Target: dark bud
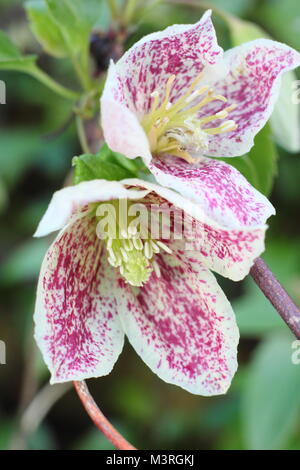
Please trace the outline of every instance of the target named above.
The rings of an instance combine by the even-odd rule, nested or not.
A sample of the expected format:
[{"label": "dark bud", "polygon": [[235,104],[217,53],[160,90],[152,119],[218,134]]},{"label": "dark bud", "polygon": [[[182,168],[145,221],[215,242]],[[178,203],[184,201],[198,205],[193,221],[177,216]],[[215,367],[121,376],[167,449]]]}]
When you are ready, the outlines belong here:
[{"label": "dark bud", "polygon": [[110,31],[105,33],[99,32],[95,32],[91,35],[90,44],[90,51],[91,55],[94,60],[95,64],[95,75],[97,76],[106,71],[109,65],[110,59],[116,61],[121,57],[122,53],[122,43],[120,40],[120,34],[113,31]]}]

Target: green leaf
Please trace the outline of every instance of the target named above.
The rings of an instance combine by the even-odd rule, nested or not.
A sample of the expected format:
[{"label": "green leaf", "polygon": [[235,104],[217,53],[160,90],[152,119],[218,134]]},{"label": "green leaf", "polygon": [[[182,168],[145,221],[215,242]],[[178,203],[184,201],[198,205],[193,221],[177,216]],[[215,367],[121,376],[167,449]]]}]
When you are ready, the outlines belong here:
[{"label": "green leaf", "polygon": [[253,186],[265,195],[269,195],[273,185],[274,178],[277,173],[277,152],[272,137],[269,124],[267,123],[261,131],[255,137],[254,145],[248,154],[241,157],[229,158],[222,158],[223,161],[238,169]]},{"label": "green leaf", "polygon": [[76,92],[72,91],[59,84],[39,68],[36,64],[36,56],[32,55],[22,56],[20,52],[8,37],[0,30],[0,70],[9,70],[27,73],[46,85],[56,93],[68,99],[75,100],[81,96]]},{"label": "green leaf", "polygon": [[50,13],[44,1],[45,0],[31,0],[26,2],[25,6],[30,23],[31,28],[33,33],[49,54],[59,58],[65,57],[69,54],[65,44],[64,39],[59,28]]},{"label": "green leaf", "polygon": [[[131,178],[137,176],[126,168],[108,160],[108,156],[106,147],[97,154],[84,154],[78,157],[74,157],[73,161],[74,169],[74,184],[77,184],[83,181],[87,181],[97,179],[103,179],[111,181],[116,180],[121,180],[127,178]],[[113,152],[110,151],[112,155],[113,157]]]},{"label": "green leaf", "polygon": [[27,71],[33,67],[37,56],[22,56],[19,50],[6,34],[2,31],[0,31],[0,69],[9,70],[14,70]]},{"label": "green leaf", "polygon": [[14,59],[0,60],[0,69],[5,70],[18,71],[28,73],[32,75],[34,75],[34,71],[37,67],[35,66],[36,56],[28,56],[22,57],[22,56]]},{"label": "green leaf", "polygon": [[293,434],[299,418],[300,404],[300,379],[299,366],[293,364],[291,358],[293,350],[292,344],[295,338],[291,335],[283,335],[279,334],[266,339],[256,350],[246,383],[242,404],[242,411],[243,425],[247,448],[253,450],[262,450],[283,449],[287,442]]},{"label": "green leaf", "polygon": [[59,27],[64,38],[70,48],[79,50],[86,46],[83,41],[86,43],[89,33],[99,17],[100,11],[101,0],[45,0],[53,18]]},{"label": "green leaf", "polygon": [[277,173],[277,153],[276,148],[272,139],[272,135],[268,122],[261,131],[257,135],[255,139],[255,144],[250,151],[248,155],[251,162],[255,168],[257,176],[257,189],[265,195],[269,195],[273,185],[274,178]]},{"label": "green leaf", "polygon": [[108,161],[116,164],[123,167],[136,176],[139,170],[144,170],[145,166],[140,158],[130,159],[121,154],[117,152],[113,152],[105,143],[101,148],[100,152],[102,160]]},{"label": "green leaf", "polygon": [[73,47],[76,51],[81,49],[83,45],[81,41],[86,41],[87,37],[87,33],[86,28],[84,24],[81,20],[76,11],[72,8],[71,3],[67,0],[45,0],[49,10],[55,22],[58,26],[63,36],[65,41],[68,45],[69,51]]},{"label": "green leaf", "polygon": [[101,0],[45,0],[48,8],[63,37],[68,49],[68,53],[71,58],[77,74],[84,89],[89,91],[93,85],[89,72],[89,39],[91,31],[100,14],[100,10]]},{"label": "green leaf", "polygon": [[0,31],[0,62],[15,59],[17,59],[22,56],[17,48],[6,34],[2,31]]}]

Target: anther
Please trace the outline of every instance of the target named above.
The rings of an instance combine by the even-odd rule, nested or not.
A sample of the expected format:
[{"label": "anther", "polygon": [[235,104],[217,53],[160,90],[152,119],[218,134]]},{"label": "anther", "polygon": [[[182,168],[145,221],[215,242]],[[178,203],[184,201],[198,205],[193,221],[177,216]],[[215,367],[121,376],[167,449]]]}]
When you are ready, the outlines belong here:
[{"label": "anther", "polygon": [[137,238],[133,238],[132,241],[133,244],[136,249],[141,251],[142,249],[143,251],[143,243],[141,239]]},{"label": "anther", "polygon": [[158,261],[153,261],[153,264],[152,262],[153,269],[158,278],[162,275],[161,274],[160,268],[157,262]]},{"label": "anther", "polygon": [[125,249],[122,247],[121,246],[120,250],[123,258],[126,263],[128,260],[128,256]]},{"label": "anther", "polygon": [[125,273],[125,270],[123,266],[124,265],[120,266],[119,270],[120,268],[120,273],[123,277]]},{"label": "anther", "polygon": [[202,94],[209,90],[211,88],[208,86],[204,86],[199,89],[194,91],[191,95],[186,98],[185,101],[187,103],[189,103],[195,99]]},{"label": "anther", "polygon": [[114,250],[110,247],[108,247],[108,251],[111,258],[116,260],[116,258]]},{"label": "anther", "polygon": [[159,253],[160,250],[156,243],[152,240],[150,242],[152,249],[154,253]]},{"label": "anther", "polygon": [[127,239],[128,237],[128,233],[125,229],[121,229],[120,233],[121,237]]},{"label": "anther", "polygon": [[148,240],[147,240],[144,245],[144,253],[147,259],[151,259],[153,255],[153,251],[150,244]]},{"label": "anther", "polygon": [[137,231],[137,230],[136,226],[129,226],[128,229],[128,233],[133,236],[136,235]]},{"label": "anther", "polygon": [[125,249],[125,250],[129,252],[133,250],[133,243],[131,239],[125,239],[121,241],[123,242],[122,243]]},{"label": "anther", "polygon": [[156,244],[165,251],[170,254],[172,253],[172,250],[164,243],[159,240],[158,241],[157,239]]}]

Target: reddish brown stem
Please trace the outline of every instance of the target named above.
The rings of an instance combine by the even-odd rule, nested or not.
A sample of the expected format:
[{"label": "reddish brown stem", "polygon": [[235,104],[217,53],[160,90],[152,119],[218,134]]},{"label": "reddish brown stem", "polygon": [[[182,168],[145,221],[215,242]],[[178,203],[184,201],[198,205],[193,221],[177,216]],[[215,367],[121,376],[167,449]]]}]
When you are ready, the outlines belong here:
[{"label": "reddish brown stem", "polygon": [[257,258],[250,272],[250,273],[254,280],[265,295],[269,300],[285,322],[298,339],[300,339],[300,310],[289,296],[286,291],[275,277],[266,264],[261,258]]},{"label": "reddish brown stem", "polygon": [[136,448],[131,445],[111,424],[103,414],[98,407],[90,393],[85,381],[74,381],[74,386],[77,393],[86,411],[96,426],[117,449],[122,450],[136,450]]}]

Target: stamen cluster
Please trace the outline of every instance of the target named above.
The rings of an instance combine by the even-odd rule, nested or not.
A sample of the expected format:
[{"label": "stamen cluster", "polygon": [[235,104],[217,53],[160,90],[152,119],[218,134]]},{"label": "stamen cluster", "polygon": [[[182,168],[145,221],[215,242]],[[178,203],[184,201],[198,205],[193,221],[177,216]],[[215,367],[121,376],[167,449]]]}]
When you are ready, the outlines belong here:
[{"label": "stamen cluster", "polygon": [[155,255],[161,252],[162,250],[170,254],[172,252],[168,246],[160,240],[153,240],[149,233],[146,235],[138,231],[136,227],[131,225],[120,230],[118,236],[114,237],[107,236],[105,240],[108,253],[108,262],[114,267],[119,269],[121,274],[130,285],[137,286],[143,286],[148,280],[153,270],[158,277],[160,277],[160,270],[159,265],[155,259]]},{"label": "stamen cluster", "polygon": [[[199,111],[205,106],[213,101],[217,101],[228,102],[224,96],[218,94],[214,94],[212,89],[208,85],[196,88],[203,76],[202,72],[191,85],[183,96],[173,103],[170,99],[171,90],[176,77],[175,75],[171,75],[166,84],[165,98],[161,100],[160,94],[156,89],[151,95],[153,100],[150,112],[143,117],[142,122],[143,127],[148,136],[150,144],[151,151],[158,154],[167,153],[180,157],[188,161],[194,161],[190,153],[208,150],[208,136],[236,130],[237,126],[233,120],[227,120],[216,127],[202,127],[214,120],[225,120],[228,115],[237,106],[233,104],[214,114],[198,117]],[[202,99],[198,100],[203,95]]]}]

